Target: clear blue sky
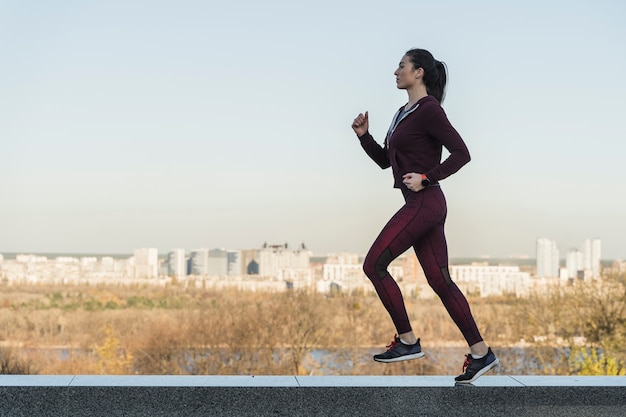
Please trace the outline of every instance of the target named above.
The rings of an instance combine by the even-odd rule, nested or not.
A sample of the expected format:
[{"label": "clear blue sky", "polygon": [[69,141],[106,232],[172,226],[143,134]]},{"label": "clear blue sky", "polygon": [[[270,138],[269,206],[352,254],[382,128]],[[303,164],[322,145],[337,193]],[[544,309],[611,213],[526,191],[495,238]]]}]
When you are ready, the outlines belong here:
[{"label": "clear blue sky", "polygon": [[473,161],[443,183],[449,206],[447,229],[451,257],[533,255],[538,236],[556,240],[563,255],[587,238],[602,238],[604,258],[626,258],[626,128],[624,123],[626,86],[626,3],[615,1],[393,1],[147,1],[0,1],[0,252],[61,252],[130,253],[134,248],[149,246],[166,252],[173,248],[257,248],[263,243],[304,243],[316,253],[347,251],[364,253],[386,221],[402,203],[399,191],[392,188],[391,172],[381,170],[363,153],[349,125],[358,112],[369,110],[371,131],[380,142],[396,109],[406,101],[406,93],[396,89],[393,72],[406,49],[424,47],[448,65],[450,81],[444,109],[469,146]]}]

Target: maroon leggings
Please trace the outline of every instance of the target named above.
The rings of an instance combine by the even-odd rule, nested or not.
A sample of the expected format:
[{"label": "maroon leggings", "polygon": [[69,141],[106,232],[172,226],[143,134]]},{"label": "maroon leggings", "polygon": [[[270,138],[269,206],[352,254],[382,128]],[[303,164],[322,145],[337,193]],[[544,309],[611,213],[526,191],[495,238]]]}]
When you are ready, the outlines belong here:
[{"label": "maroon leggings", "polygon": [[365,259],[363,267],[365,273],[372,282],[383,304],[389,313],[398,333],[403,334],[412,330],[406,310],[402,294],[396,282],[387,270],[389,264],[411,247],[413,247],[429,284],[442,301],[449,314],[470,346],[483,340],[471,313],[467,300],[455,283],[451,280],[448,269],[448,258],[444,227],[447,211],[445,198],[440,186],[432,186],[417,192],[404,191],[405,204],[387,223],[371,247]]}]

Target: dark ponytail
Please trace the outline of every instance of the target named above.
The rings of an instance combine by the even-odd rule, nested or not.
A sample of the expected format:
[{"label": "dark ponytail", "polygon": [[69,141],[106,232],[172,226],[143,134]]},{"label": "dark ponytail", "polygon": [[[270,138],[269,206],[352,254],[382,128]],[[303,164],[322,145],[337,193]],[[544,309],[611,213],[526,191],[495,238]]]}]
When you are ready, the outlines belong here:
[{"label": "dark ponytail", "polygon": [[432,95],[442,104],[445,97],[447,78],[447,70],[445,65],[443,62],[435,60],[431,53],[423,49],[410,49],[406,54],[416,69],[421,67],[424,71],[424,76],[423,80],[429,95]]}]

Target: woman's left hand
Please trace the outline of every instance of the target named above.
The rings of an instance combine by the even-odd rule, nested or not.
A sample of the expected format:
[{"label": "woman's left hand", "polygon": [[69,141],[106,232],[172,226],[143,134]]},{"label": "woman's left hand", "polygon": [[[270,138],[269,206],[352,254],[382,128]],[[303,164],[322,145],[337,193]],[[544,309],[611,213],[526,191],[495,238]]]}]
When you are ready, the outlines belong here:
[{"label": "woman's left hand", "polygon": [[408,189],[415,192],[425,189],[422,185],[422,174],[418,173],[408,173],[403,176],[403,182]]}]

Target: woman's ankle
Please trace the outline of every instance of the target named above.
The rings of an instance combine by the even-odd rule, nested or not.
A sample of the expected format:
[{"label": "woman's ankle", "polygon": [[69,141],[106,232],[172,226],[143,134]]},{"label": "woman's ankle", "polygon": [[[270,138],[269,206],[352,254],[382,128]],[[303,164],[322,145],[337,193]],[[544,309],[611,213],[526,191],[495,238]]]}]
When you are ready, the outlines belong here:
[{"label": "woman's ankle", "polygon": [[417,343],[417,339],[413,332],[411,330],[411,332],[400,334],[397,336],[399,337],[401,342],[408,345],[413,345]]}]

